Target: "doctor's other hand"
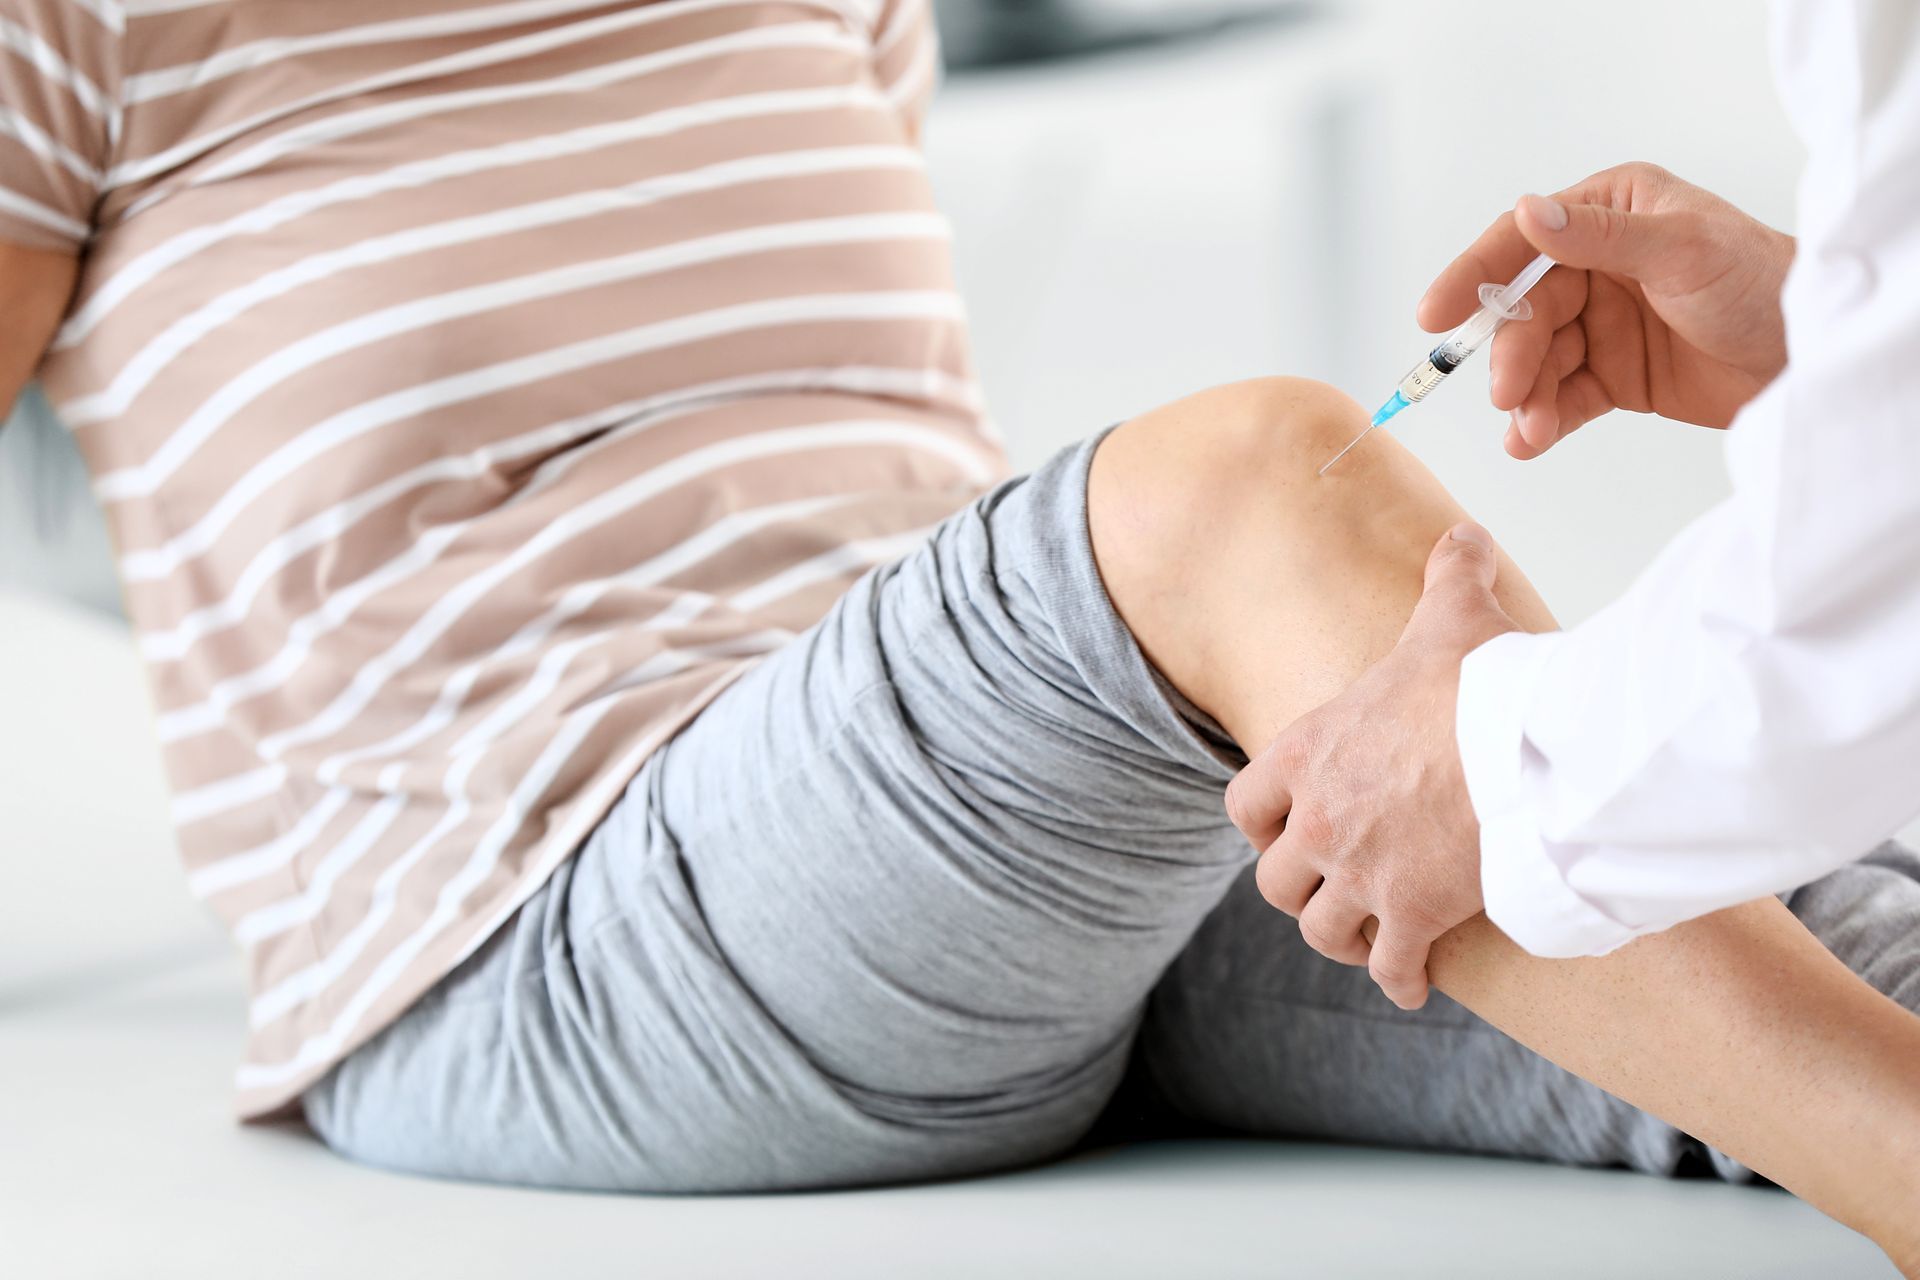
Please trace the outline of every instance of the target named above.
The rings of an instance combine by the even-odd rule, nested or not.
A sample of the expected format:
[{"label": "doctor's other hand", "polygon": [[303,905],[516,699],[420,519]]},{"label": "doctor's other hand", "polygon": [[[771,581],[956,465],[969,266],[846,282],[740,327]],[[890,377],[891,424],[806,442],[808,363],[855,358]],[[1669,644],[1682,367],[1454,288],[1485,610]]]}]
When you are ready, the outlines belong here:
[{"label": "doctor's other hand", "polygon": [[1536,457],[1588,421],[1618,407],[1710,427],[1727,427],[1737,410],[1778,374],[1788,359],[1779,295],[1795,251],[1794,238],[1766,226],[1727,202],[1651,164],[1633,163],[1606,170],[1549,197],[1526,195],[1439,274],[1418,305],[1417,321],[1429,331],[1444,331],[1463,321],[1478,304],[1479,283],[1508,280],[1541,251],[1560,262],[1529,295],[1533,318],[1507,324],[1495,338],[1490,359],[1490,397],[1495,407],[1511,412],[1505,447],[1517,459]]},{"label": "doctor's other hand", "polygon": [[[1390,999],[1404,1009],[1417,1009],[1427,1000],[1427,957],[1432,942],[1482,909],[1478,823],[1468,795],[1455,740],[1455,706],[1462,659],[1495,635],[1517,629],[1493,595],[1497,561],[1491,537],[1479,525],[1461,524],[1440,540],[1428,560],[1422,597],[1396,647],[1340,695],[1290,725],[1231,782],[1226,803],[1231,820],[1261,854],[1256,879],[1266,901],[1299,920],[1302,936],[1314,949],[1341,963],[1363,965]],[[1370,942],[1363,930],[1370,917],[1378,923]]]}]

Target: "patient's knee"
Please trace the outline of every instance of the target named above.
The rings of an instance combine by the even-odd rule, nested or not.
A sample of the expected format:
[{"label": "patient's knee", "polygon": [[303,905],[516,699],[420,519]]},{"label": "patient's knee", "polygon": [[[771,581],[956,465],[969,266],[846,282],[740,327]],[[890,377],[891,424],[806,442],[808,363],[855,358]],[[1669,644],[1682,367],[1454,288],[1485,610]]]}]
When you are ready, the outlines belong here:
[{"label": "patient's knee", "polygon": [[1390,561],[1416,572],[1458,508],[1420,464],[1385,432],[1376,432],[1323,477],[1315,473],[1366,425],[1367,415],[1356,402],[1330,386],[1307,379],[1271,377],[1210,389],[1142,415],[1117,428],[1100,447],[1090,479],[1090,522],[1103,572],[1123,594],[1199,599],[1224,584],[1249,602],[1270,599],[1274,590],[1332,586],[1366,561]]},{"label": "patient's knee", "polygon": [[1252,674],[1272,682],[1265,702],[1273,715],[1302,711],[1331,695],[1390,646],[1418,598],[1422,568],[1434,541],[1464,514],[1429,473],[1385,432],[1377,432],[1322,478],[1316,471],[1367,424],[1362,406],[1331,387],[1306,379],[1268,378],[1211,389],[1143,415],[1115,430],[1097,453],[1089,486],[1089,524],[1103,579],[1116,607],[1148,655],[1176,685],[1248,744],[1226,704]]},{"label": "patient's knee", "polygon": [[1404,452],[1387,434],[1374,434],[1322,479],[1314,473],[1368,422],[1364,410],[1346,394],[1308,378],[1258,378],[1196,393],[1127,422],[1106,440],[1094,465],[1094,499],[1102,517],[1157,534],[1151,548],[1163,546],[1166,535],[1204,537],[1264,519],[1304,528],[1318,519],[1367,509],[1360,496],[1389,483]]}]

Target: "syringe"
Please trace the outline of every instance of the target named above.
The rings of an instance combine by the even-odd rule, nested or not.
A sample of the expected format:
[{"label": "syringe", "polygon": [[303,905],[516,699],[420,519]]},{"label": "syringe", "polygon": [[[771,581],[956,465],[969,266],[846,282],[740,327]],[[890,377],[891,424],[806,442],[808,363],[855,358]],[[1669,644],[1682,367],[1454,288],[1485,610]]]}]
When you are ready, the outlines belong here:
[{"label": "syringe", "polygon": [[1504,288],[1490,282],[1479,286],[1480,308],[1432,349],[1429,355],[1404,376],[1393,396],[1372,416],[1369,426],[1318,471],[1323,475],[1372,431],[1410,405],[1423,399],[1510,319],[1529,319],[1532,308],[1523,298],[1555,263],[1544,254],[1535,258]]}]

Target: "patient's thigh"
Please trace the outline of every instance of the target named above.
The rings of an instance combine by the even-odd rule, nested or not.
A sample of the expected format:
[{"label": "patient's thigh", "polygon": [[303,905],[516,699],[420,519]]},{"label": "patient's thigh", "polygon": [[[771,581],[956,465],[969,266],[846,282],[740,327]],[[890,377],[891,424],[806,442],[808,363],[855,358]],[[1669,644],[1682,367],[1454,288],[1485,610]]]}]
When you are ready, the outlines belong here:
[{"label": "patient's thigh", "polygon": [[859,583],[819,626],[726,692],[658,760],[657,812],[724,963],[821,1073],[866,1111],[901,1123],[995,1131],[1009,1151],[1051,1127],[1056,1150],[1091,1122],[1122,1070],[1150,986],[1251,854],[1226,820],[1221,796],[1238,756],[1193,721],[1147,664],[1107,601],[1087,543],[1084,447],[949,520],[925,549]]}]

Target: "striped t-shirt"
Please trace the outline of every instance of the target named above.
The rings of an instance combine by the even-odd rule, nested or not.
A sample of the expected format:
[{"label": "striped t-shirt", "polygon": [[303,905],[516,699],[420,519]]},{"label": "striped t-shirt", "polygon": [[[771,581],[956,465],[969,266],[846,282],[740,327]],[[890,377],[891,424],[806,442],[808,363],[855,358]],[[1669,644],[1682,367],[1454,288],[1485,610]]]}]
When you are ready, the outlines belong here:
[{"label": "striped t-shirt", "polygon": [[652,750],[745,668],[815,620],[863,569],[899,554],[1004,471],[980,414],[945,237],[912,136],[938,60],[922,0],[0,0],[0,240],[82,252],[80,284],[40,376],[85,456],[116,541],[127,609],[150,672],[189,884],[226,920],[247,955],[251,1030],[238,1078],[242,1114],[274,1112],[414,1001],[503,922],[591,830]]}]

